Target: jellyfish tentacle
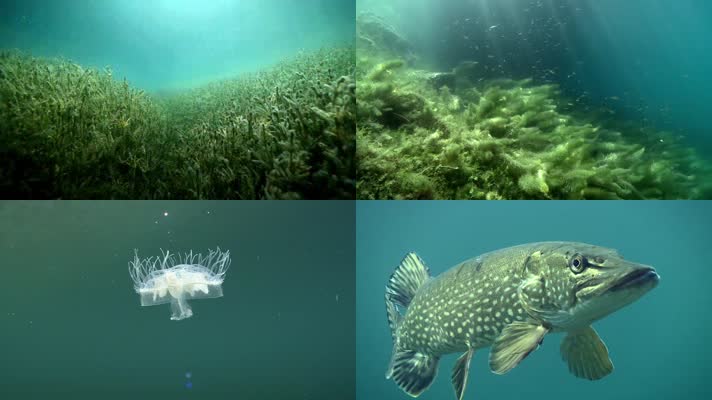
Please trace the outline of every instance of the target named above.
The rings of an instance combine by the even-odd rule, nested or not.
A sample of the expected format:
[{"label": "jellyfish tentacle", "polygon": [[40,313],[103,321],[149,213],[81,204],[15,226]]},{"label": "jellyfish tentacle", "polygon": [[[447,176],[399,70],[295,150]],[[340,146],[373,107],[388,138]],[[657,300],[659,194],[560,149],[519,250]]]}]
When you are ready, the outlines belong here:
[{"label": "jellyfish tentacle", "polygon": [[139,288],[141,283],[144,282],[147,275],[150,274],[150,258],[144,261],[140,260],[138,256],[138,250],[134,249],[135,254],[134,256],[134,260],[128,263],[130,275],[134,283],[135,290]]},{"label": "jellyfish tentacle", "polygon": [[221,277],[224,275],[229,267],[230,263],[229,250],[222,253],[219,247],[215,251],[211,251],[205,259],[201,260],[201,264],[208,268],[215,274]]}]

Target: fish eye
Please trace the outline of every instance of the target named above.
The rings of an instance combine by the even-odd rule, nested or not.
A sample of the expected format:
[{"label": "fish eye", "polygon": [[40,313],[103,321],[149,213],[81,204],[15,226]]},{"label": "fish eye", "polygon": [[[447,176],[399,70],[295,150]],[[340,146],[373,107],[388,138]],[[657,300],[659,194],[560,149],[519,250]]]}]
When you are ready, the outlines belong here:
[{"label": "fish eye", "polygon": [[585,268],[585,261],[581,255],[577,254],[571,260],[570,264],[570,268],[573,272],[577,274],[582,272]]}]

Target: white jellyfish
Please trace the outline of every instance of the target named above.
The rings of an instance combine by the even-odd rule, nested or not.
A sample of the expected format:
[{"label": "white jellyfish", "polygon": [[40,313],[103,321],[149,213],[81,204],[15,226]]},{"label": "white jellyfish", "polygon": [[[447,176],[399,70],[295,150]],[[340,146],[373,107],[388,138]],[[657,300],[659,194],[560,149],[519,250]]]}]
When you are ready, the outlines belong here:
[{"label": "white jellyfish", "polygon": [[223,293],[221,286],[230,263],[229,251],[221,252],[219,248],[214,251],[210,250],[206,257],[199,254],[188,253],[175,255],[161,249],[162,257],[152,257],[142,260],[138,259],[138,251],[135,249],[135,259],[129,263],[129,271],[134,283],[134,289],[140,296],[141,306],[150,306],[164,304],[170,302],[172,313],[171,320],[180,320],[191,317],[193,313],[186,300],[222,297]]}]

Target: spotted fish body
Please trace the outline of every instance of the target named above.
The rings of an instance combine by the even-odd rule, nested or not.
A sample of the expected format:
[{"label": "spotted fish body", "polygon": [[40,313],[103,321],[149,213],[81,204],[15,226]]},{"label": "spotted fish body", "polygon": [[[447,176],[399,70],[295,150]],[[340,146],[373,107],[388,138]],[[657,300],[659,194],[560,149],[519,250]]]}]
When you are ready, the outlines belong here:
[{"label": "spotted fish body", "polygon": [[568,332],[561,346],[562,355],[574,375],[588,379],[600,379],[613,370],[606,347],[593,329],[591,323],[630,303],[655,286],[659,278],[652,268],[626,261],[614,250],[581,243],[565,242],[543,242],[522,245],[491,252],[458,264],[435,278],[431,277],[423,261],[413,253],[408,254],[390,279],[386,293],[386,305],[394,341],[393,355],[386,376],[393,379],[407,393],[415,397],[428,388],[436,375],[439,358],[444,354],[462,353],[454,367],[451,378],[458,399],[462,399],[467,381],[470,361],[475,350],[490,346],[490,366],[493,372],[501,374],[508,372],[540,344],[545,334],[558,331]]},{"label": "spotted fish body", "polygon": [[522,246],[502,251],[493,252],[463,262],[437,277],[430,280],[421,287],[408,308],[405,318],[397,333],[401,344],[407,348],[424,351],[430,354],[443,354],[466,351],[470,347],[479,348],[489,346],[499,334],[504,326],[512,321],[525,319],[525,312],[518,298],[518,287],[523,278],[522,271],[518,271],[516,267],[522,265],[527,256],[527,246]]}]

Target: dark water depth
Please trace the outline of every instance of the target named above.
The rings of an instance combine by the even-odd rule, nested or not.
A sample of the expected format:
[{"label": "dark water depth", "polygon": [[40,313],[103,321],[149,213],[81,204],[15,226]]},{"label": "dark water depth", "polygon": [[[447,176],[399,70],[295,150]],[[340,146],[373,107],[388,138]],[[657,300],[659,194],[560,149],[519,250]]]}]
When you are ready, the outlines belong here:
[{"label": "dark water depth", "polygon": [[375,12],[407,37],[420,54],[422,63],[435,70],[448,71],[463,61],[476,61],[491,68],[492,76],[518,79],[529,78],[559,84],[582,109],[604,107],[606,117],[622,120],[635,120],[640,126],[673,131],[686,137],[688,141],[707,153],[712,147],[712,138],[709,134],[708,104],[712,101],[712,59],[706,45],[712,37],[712,3],[704,0],[682,0],[673,2],[661,0],[428,0],[416,2],[405,0],[358,0],[356,12]]}]

